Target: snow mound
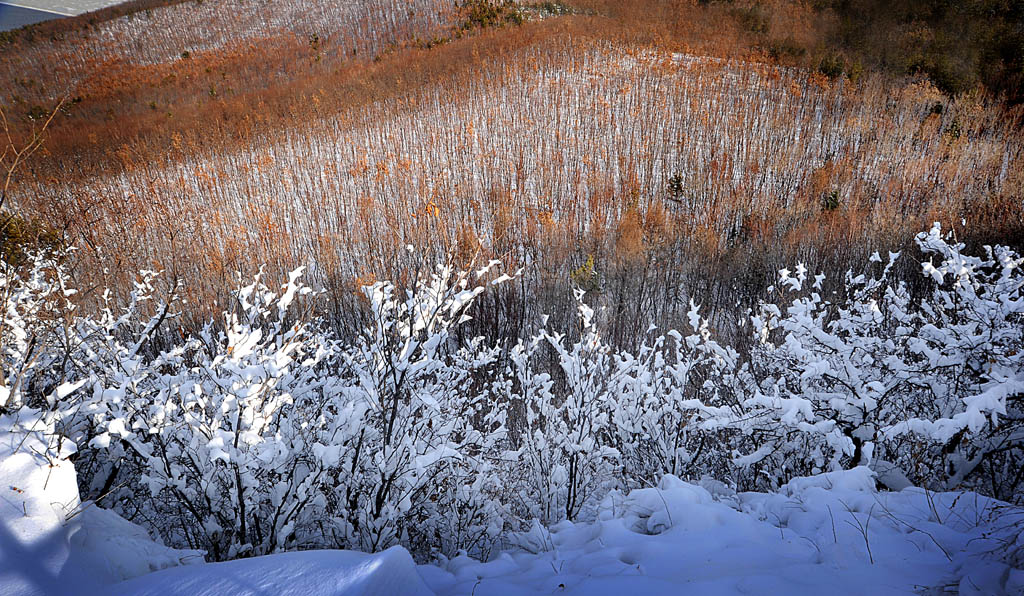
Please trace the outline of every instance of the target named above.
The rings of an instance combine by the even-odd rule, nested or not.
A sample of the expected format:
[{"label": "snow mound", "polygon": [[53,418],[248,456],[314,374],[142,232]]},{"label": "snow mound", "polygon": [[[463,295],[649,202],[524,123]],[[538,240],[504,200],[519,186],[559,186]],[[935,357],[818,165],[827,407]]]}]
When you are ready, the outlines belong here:
[{"label": "snow mound", "polygon": [[395,594],[413,596],[433,594],[423,582],[409,553],[401,547],[393,547],[381,553],[369,554],[351,551],[325,550],[285,553],[232,561],[167,569],[115,585],[109,593],[113,596],[260,596],[272,594],[276,596],[385,596]]},{"label": "snow mound", "polygon": [[166,568],[204,562],[203,551],[173,549],[153,540],[145,529],[123,518],[114,512],[94,506],[87,505],[69,524],[71,547],[81,553],[81,557],[87,560],[90,567],[100,570],[108,577],[115,581],[125,580]]},{"label": "snow mound", "polygon": [[49,444],[43,421],[27,412],[18,417],[6,416],[0,418],[0,537],[0,596],[29,596],[37,594],[63,594],[69,580],[80,584],[86,578],[73,576],[66,565],[71,553],[63,525],[65,514],[78,506],[77,479],[73,465],[65,459],[74,452],[74,446],[66,442],[61,445]]},{"label": "snow mound", "polygon": [[[865,467],[794,480],[775,493],[736,493],[723,484],[704,479],[697,486],[668,475],[656,487],[634,490],[627,495],[609,494],[594,522],[560,523],[545,530],[538,524],[518,538],[528,552],[504,552],[490,562],[476,562],[462,555],[442,567],[423,566],[420,571],[429,586],[441,595],[471,595],[570,594],[596,596],[629,593],[652,595],[703,594],[810,594],[889,595],[953,593],[1018,596],[1024,593],[1024,574],[1019,563],[1000,554],[1019,532],[1004,504],[973,493],[936,493],[912,487],[899,492],[877,492],[874,472]],[[1009,508],[1023,517],[1020,508]]]},{"label": "snow mound", "polygon": [[780,492],[790,497],[802,494],[813,488],[843,492],[862,492],[871,493],[876,492],[875,471],[866,466],[862,466],[849,470],[844,470],[820,474],[815,476],[794,478],[781,488]]},{"label": "snow mound", "polygon": [[0,596],[44,596],[105,594],[110,584],[161,568],[201,559],[201,552],[170,549],[152,540],[145,530],[113,513],[94,506],[83,507],[80,500],[74,466],[67,458],[76,451],[73,442],[58,439],[44,415],[26,408],[16,415],[0,417],[0,571]]},{"label": "snow mound", "polygon": [[707,528],[709,523],[714,523],[713,518],[690,515],[694,506],[713,503],[712,494],[704,487],[687,483],[672,475],[664,475],[657,487],[633,490],[620,505],[616,503],[618,493],[613,493],[604,501],[600,518],[606,520],[620,518],[626,527],[634,532],[655,535],[676,527],[693,530]]}]

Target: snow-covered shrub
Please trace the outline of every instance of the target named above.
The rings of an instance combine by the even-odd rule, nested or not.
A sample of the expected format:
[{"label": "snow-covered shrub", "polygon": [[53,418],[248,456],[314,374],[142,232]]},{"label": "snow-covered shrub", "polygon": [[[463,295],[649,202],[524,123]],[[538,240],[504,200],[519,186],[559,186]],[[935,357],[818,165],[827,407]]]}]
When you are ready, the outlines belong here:
[{"label": "snow-covered shrub", "polygon": [[325,500],[319,489],[328,467],[314,446],[324,419],[337,426],[344,421],[344,411],[332,415],[326,411],[334,390],[332,378],[317,374],[334,347],[311,330],[309,321],[289,314],[294,299],[311,291],[297,281],[301,271],[295,271],[279,295],[265,286],[260,278],[235,293],[235,305],[218,328],[208,323],[201,333],[150,359],[140,354],[140,347],[163,315],[158,315],[122,344],[122,338],[101,332],[122,326],[108,317],[88,333],[97,365],[91,394],[80,408],[97,426],[89,447],[106,452],[106,460],[120,469],[126,489],[117,502],[127,516],[147,518],[172,542],[202,548],[217,560],[321,543],[319,524]]},{"label": "snow-covered shrub", "polygon": [[[780,291],[792,300],[786,306],[764,303],[752,318],[757,340],[750,356],[751,385],[739,416],[755,440],[757,450],[737,462],[754,467],[765,477],[784,482],[788,477],[851,467],[877,460],[905,471],[913,479],[945,489],[956,487],[988,456],[1020,458],[1020,401],[1024,328],[1020,257],[1005,248],[986,249],[987,258],[963,256],[962,245],[947,243],[938,226],[917,238],[922,251],[941,260],[938,266],[924,262],[924,273],[935,281],[926,296],[914,297],[904,282],[890,278],[897,254],[891,254],[884,266],[876,253],[880,274],[846,274],[845,295],[830,299],[820,294],[822,275],[810,280],[804,267],[780,271]],[[1018,412],[1007,418],[1009,406]]]},{"label": "snow-covered shrub", "polygon": [[442,267],[404,291],[384,282],[367,287],[369,322],[354,344],[342,345],[315,324],[308,308],[297,312],[298,297],[312,293],[293,272],[279,293],[268,288],[260,278],[234,293],[234,305],[219,325],[207,324],[200,333],[154,355],[143,348],[155,329],[174,316],[172,303],[161,303],[147,316],[138,305],[153,299],[153,273],[142,276],[129,304],[116,315],[108,307],[98,319],[81,319],[75,328],[83,343],[79,360],[88,363],[92,388],[65,414],[66,428],[90,446],[82,460],[97,496],[112,490],[117,507],[128,517],[148,519],[171,543],[206,549],[215,560],[300,548],[332,546],[378,551],[399,543],[416,545],[417,553],[487,552],[503,528],[497,476],[493,471],[494,441],[502,436],[504,410],[486,407],[481,372],[495,361],[498,351],[475,339],[458,342],[452,332],[469,318],[465,311],[484,288],[489,266],[473,274]]},{"label": "snow-covered shrub", "polygon": [[[618,453],[612,445],[613,423],[611,418],[612,404],[624,381],[624,368],[611,349],[600,336],[594,320],[594,311],[583,302],[584,291],[575,289],[580,337],[570,345],[564,333],[542,330],[540,335],[518,345],[511,352],[510,372],[518,392],[508,402],[522,407],[524,422],[516,455],[525,465],[523,491],[527,497],[526,516],[549,523],[565,519],[573,520],[585,509],[595,506],[606,490],[616,484]],[[558,366],[558,378],[534,368],[538,350],[543,347],[553,349]]]},{"label": "snow-covered shrub", "polygon": [[0,260],[0,298],[3,302],[3,309],[0,315],[0,413],[16,411],[24,406],[53,408],[56,401],[73,391],[74,387],[63,382],[69,363],[62,354],[74,349],[74,338],[65,332],[76,307],[70,299],[76,292],[71,286],[69,274],[60,259],[62,255],[30,253],[19,267]]},{"label": "snow-covered shrub", "polygon": [[[105,493],[111,486],[119,467],[116,463],[124,454],[112,458],[110,452],[101,453],[88,449],[89,444],[103,429],[109,409],[103,399],[108,396],[97,383],[106,387],[123,386],[125,391],[144,392],[151,363],[147,356],[153,353],[154,338],[164,324],[175,319],[178,306],[177,286],[171,287],[166,299],[159,300],[156,285],[160,273],[153,271],[140,271],[125,304],[117,305],[109,290],[103,292],[98,315],[76,317],[63,332],[66,336],[74,338],[74,342],[63,349],[63,357],[72,363],[82,377],[75,384],[83,389],[60,405],[61,431],[84,448],[76,464],[79,474],[96,481],[102,477],[108,481],[100,493]],[[114,400],[114,407],[123,407],[123,400]]]},{"label": "snow-covered shrub", "polygon": [[[485,288],[483,278],[496,263],[475,272],[457,272],[449,265],[417,280],[414,286],[404,292],[387,281],[363,288],[370,305],[369,321],[352,348],[344,353],[343,376],[349,379],[343,391],[344,405],[359,412],[361,426],[344,444],[348,455],[339,460],[335,497],[345,504],[342,515],[334,517],[335,529],[348,543],[373,552],[410,539],[453,556],[459,549],[486,549],[501,530],[496,501],[491,498],[488,476],[494,443],[502,431],[501,410],[487,407],[478,375],[496,361],[499,352],[476,338],[458,344],[454,335],[458,326],[470,320],[467,309]],[[507,275],[489,282],[500,283]]]},{"label": "snow-covered shrub", "polygon": [[780,272],[779,291],[792,301],[787,305],[763,304],[751,318],[757,339],[750,361],[753,382],[742,405],[758,450],[741,460],[743,465],[754,466],[763,476],[782,483],[790,478],[861,465],[871,456],[863,453],[876,442],[878,429],[887,426],[903,407],[904,387],[914,367],[903,339],[913,327],[909,293],[903,284],[890,284],[887,276],[897,255],[893,254],[879,278],[847,273],[844,296],[832,301],[820,294],[824,275],[810,280],[804,267],[798,267],[794,275],[785,269]]},{"label": "snow-covered shrub", "polygon": [[622,457],[622,473],[628,487],[645,486],[667,474],[678,475],[724,474],[729,452],[723,429],[709,428],[702,424],[716,409],[731,404],[735,398],[729,390],[735,386],[738,355],[735,351],[712,340],[707,320],[701,317],[697,306],[692,303],[688,317],[693,333],[685,337],[674,329],[641,345],[636,355],[620,351],[618,356],[625,375],[618,393],[612,403],[616,446]]},{"label": "snow-covered shrub", "polygon": [[550,374],[542,371],[539,361],[539,352],[545,341],[544,335],[537,335],[525,340],[520,340],[509,349],[505,362],[505,368],[493,382],[491,390],[496,405],[505,411],[508,424],[504,445],[509,448],[500,454],[503,465],[502,476],[508,487],[505,497],[510,502],[513,515],[521,520],[531,520],[539,527],[539,520],[552,521],[560,519],[565,510],[558,500],[558,488],[551,479],[558,455],[548,447],[545,423],[546,418],[557,415]]},{"label": "snow-covered shrub", "polygon": [[[0,286],[5,302],[0,329],[0,415],[38,414],[52,446],[78,444],[74,459],[84,495],[159,533],[172,546],[206,550],[214,560],[303,548],[338,547],[377,551],[402,543],[421,557],[484,556],[512,530],[593,516],[610,491],[652,486],[666,474],[697,479],[709,475],[743,487],[778,488],[794,477],[867,465],[898,489],[910,482],[941,490],[967,486],[1019,503],[1024,455],[1024,279],[1021,256],[1000,246],[971,257],[936,228],[919,236],[926,284],[916,289],[894,277],[897,254],[873,258],[864,274],[847,274],[842,292],[824,295],[822,276],[811,277],[803,267],[780,272],[778,304],[763,302],[750,318],[756,341],[743,354],[714,340],[709,324],[691,304],[688,335],[653,330],[635,352],[613,349],[602,336],[581,290],[576,292],[578,328],[552,329],[546,322],[532,335],[507,347],[465,335],[470,308],[487,286],[510,279],[506,274],[492,280],[496,262],[472,273],[441,265],[401,287],[385,281],[367,287],[352,342],[340,342],[314,316],[314,297],[297,270],[275,291],[261,277],[237,290],[224,317],[191,334],[178,327],[177,285],[159,293],[160,275],[143,271],[124,305],[107,294],[95,315],[82,314],[61,260],[36,256],[20,269],[0,268]],[[545,548],[532,531],[518,536],[536,548]]]},{"label": "snow-covered shrub", "polygon": [[[1020,499],[1021,468],[1024,461],[1024,270],[1024,257],[1004,246],[985,247],[983,256],[965,255],[963,243],[950,242],[937,223],[930,232],[918,234],[917,243],[930,260],[922,264],[923,273],[934,281],[930,293],[920,306],[922,325],[907,343],[921,364],[914,384],[922,390],[921,399],[883,431],[890,449],[900,454],[912,476],[949,490],[964,485],[989,491],[994,496],[1008,500]],[[900,438],[921,440],[923,444],[901,445]]]}]

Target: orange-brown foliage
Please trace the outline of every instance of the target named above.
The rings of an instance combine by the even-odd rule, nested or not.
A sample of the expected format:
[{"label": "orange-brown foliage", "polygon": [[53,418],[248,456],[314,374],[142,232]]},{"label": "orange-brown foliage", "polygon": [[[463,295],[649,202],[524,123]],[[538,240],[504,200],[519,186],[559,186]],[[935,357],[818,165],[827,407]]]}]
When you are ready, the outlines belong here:
[{"label": "orange-brown foliage", "polygon": [[[19,207],[67,231],[98,283],[120,285],[139,267],[158,267],[200,280],[196,302],[209,304],[242,271],[266,264],[273,272],[311,263],[318,282],[348,289],[354,281],[390,277],[401,269],[407,244],[461,259],[498,257],[512,264],[533,263],[533,274],[544,283],[564,284],[586,255],[593,255],[598,268],[678,279],[670,270],[727,268],[747,260],[769,268],[786,259],[851,259],[870,247],[898,246],[935,219],[966,219],[980,234],[1019,235],[1024,148],[1015,115],[983,97],[946,98],[926,84],[867,77],[857,85],[766,63],[757,36],[739,26],[726,3],[574,1],[582,13],[484,32],[427,48],[421,42],[453,27],[452,2],[417,0],[414,12],[439,10],[441,17],[398,16],[385,41],[371,34],[371,17],[353,17],[344,30],[365,36],[355,41],[336,32],[311,37],[311,29],[250,30],[246,35],[216,34],[182,58],[173,36],[161,38],[163,59],[135,60],[122,44],[89,46],[93,30],[53,42],[18,47],[0,61],[0,81],[42,60],[76,64],[16,86],[24,101],[43,101],[63,84],[79,100],[50,132],[47,154],[19,182]],[[772,27],[812,39],[811,16],[793,3],[774,3]],[[669,199],[666,187],[672,174],[681,174],[681,196]],[[838,208],[822,210],[822,196],[836,192]]]}]

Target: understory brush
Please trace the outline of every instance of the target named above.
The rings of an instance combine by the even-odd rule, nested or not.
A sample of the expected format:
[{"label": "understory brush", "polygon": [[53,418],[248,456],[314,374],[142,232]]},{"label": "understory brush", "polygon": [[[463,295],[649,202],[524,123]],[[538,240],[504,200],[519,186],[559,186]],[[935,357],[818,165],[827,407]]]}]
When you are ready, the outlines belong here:
[{"label": "understory brush", "polygon": [[900,254],[873,255],[862,272],[848,272],[840,290],[826,293],[823,275],[813,275],[802,265],[780,271],[770,297],[740,319],[751,338],[739,349],[717,341],[697,305],[690,303],[687,331],[650,329],[636,349],[612,348],[583,290],[576,290],[577,318],[559,327],[545,318],[518,340],[495,342],[464,333],[477,298],[520,277],[495,261],[475,270],[426,265],[406,284],[378,281],[365,287],[353,339],[341,341],[316,314],[321,293],[303,284],[301,268],[276,287],[261,275],[237,288],[221,317],[192,334],[179,324],[182,285],[142,271],[129,300],[88,314],[77,309],[68,255],[33,254],[17,267],[2,265],[0,415],[28,409],[44,411],[57,439],[74,444],[82,495],[152,529],[171,545],[205,550],[215,561],[299,549],[334,547],[377,551],[402,543],[423,559],[467,552],[482,557],[532,524],[592,518],[609,491],[649,487],[666,473],[692,479],[708,475],[731,482],[733,490],[776,490],[795,477],[871,465],[881,483],[897,489],[912,483],[930,490],[968,489],[1020,504],[1024,447],[1024,259],[1009,248],[994,245],[973,256],[937,226],[917,236],[925,291],[913,292],[893,273]]}]

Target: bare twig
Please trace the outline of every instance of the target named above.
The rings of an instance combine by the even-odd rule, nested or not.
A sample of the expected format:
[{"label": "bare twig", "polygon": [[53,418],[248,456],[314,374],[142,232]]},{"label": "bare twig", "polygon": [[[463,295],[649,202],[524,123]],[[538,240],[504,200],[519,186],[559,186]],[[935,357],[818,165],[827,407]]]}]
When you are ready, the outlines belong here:
[{"label": "bare twig", "polygon": [[[65,102],[63,97],[58,102],[40,128],[32,132],[28,140],[19,148],[13,137],[10,125],[2,106],[0,106],[0,126],[5,137],[3,150],[0,154],[0,162],[6,171],[2,188],[0,188],[0,209],[4,206],[13,177],[18,168],[43,144],[45,132]],[[6,228],[12,219],[8,218],[3,223],[1,229]]]}]

